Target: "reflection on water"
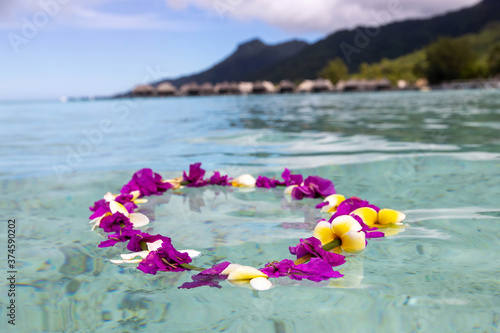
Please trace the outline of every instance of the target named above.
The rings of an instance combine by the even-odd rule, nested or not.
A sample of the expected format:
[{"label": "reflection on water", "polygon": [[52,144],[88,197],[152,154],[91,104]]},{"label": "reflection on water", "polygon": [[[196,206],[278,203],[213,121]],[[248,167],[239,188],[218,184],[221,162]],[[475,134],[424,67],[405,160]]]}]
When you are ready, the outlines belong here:
[{"label": "reflection on water", "polygon": [[[9,137],[0,147],[0,208],[4,216],[18,220],[18,330],[24,332],[137,332],[162,331],[175,332],[216,331],[236,332],[373,331],[395,332],[498,331],[500,315],[498,284],[500,232],[498,208],[500,95],[497,91],[465,91],[457,92],[316,95],[179,98],[160,100],[137,100],[137,107],[125,119],[115,120],[115,127],[77,161],[68,164],[69,152],[76,151],[102,117],[112,117],[112,102],[52,104],[4,104],[0,113],[3,134]],[[123,247],[100,249],[96,247],[106,234],[89,231],[87,207],[108,191],[117,192],[137,169],[149,166],[167,178],[176,176],[191,163],[201,161],[208,170],[217,169],[235,176],[244,173],[279,175],[285,166],[308,175],[315,174],[332,179],[339,194],[359,196],[383,207],[400,209],[408,215],[404,231],[387,238],[372,240],[364,253],[349,258],[342,268],[345,278],[319,283],[278,279],[272,291],[256,293],[224,283],[222,288],[176,289],[193,274],[186,272],[148,276],[131,267],[118,267],[108,262],[125,251]],[[153,197],[140,209],[154,221],[143,230],[170,236],[177,248],[193,248],[204,252],[195,264],[205,267],[224,260],[260,267],[269,261],[290,258],[288,248],[309,235],[320,215],[314,208],[315,200],[292,202],[284,199],[280,189],[259,189],[205,188],[183,190],[181,194]],[[0,298],[0,317],[5,318],[5,298]],[[6,321],[0,319],[0,331],[9,332]],[[0,239],[6,239],[5,224],[0,225]],[[61,175],[54,166],[68,166]]]}]

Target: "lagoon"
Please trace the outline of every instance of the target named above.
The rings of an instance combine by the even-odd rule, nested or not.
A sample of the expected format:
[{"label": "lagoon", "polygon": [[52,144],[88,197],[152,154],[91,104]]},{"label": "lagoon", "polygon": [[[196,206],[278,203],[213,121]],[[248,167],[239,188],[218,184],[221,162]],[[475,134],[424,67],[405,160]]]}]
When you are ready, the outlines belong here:
[{"label": "lagoon", "polygon": [[[1,102],[0,118],[2,141],[0,152],[1,211],[4,219],[17,219],[17,332],[135,332],[165,331],[170,332],[303,332],[307,331],[416,332],[490,332],[499,331],[500,312],[498,275],[500,263],[496,258],[500,247],[500,135],[500,90],[466,90],[460,91],[287,95],[185,97],[64,103],[54,102]],[[304,175],[317,175],[332,179],[338,192],[348,196],[358,196],[377,205],[406,212],[406,230],[394,236],[371,241],[364,253],[350,257],[342,269],[345,279],[319,283],[278,279],[276,288],[260,293],[222,283],[223,288],[177,289],[193,272],[145,275],[136,269],[112,265],[108,260],[122,253],[121,248],[97,249],[104,234],[90,232],[88,207],[108,191],[117,192],[139,168],[148,167],[168,178],[178,176],[194,162],[202,162],[205,169],[222,171],[234,177],[246,173],[280,176],[284,166]],[[309,236],[319,216],[312,199],[289,203],[280,190],[186,189],[184,196],[168,195],[152,198],[143,210],[155,219],[145,230],[170,236],[177,248],[194,248],[205,253],[195,263],[204,267],[223,260],[259,267],[269,261],[290,258],[288,247]],[[0,331],[11,332],[6,319],[7,281],[0,296]],[[0,244],[7,244],[7,223],[0,224]],[[4,265],[0,277],[8,276]]]}]

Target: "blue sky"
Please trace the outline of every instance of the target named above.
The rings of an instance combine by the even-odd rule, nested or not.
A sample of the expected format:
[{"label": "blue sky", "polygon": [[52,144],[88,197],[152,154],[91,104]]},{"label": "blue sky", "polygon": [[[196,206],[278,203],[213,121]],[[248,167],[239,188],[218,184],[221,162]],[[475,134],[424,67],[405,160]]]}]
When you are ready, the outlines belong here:
[{"label": "blue sky", "polygon": [[106,95],[128,90],[138,83],[183,75],[206,69],[234,51],[238,43],[257,37],[270,44],[296,38],[313,42],[333,31],[343,28],[351,28],[360,24],[381,24],[410,17],[424,17],[477,3],[479,0],[448,0],[442,1],[422,0],[418,2],[409,0],[171,0],[0,0],[0,99],[41,99],[71,96]]}]

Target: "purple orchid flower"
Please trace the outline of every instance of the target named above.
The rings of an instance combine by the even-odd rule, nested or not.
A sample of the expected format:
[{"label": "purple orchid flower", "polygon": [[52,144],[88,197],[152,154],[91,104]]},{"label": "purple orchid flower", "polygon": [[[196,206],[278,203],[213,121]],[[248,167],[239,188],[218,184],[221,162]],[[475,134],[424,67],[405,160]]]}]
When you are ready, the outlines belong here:
[{"label": "purple orchid flower", "polygon": [[133,229],[133,224],[131,223],[129,218],[123,214],[118,212],[111,215],[107,216],[105,216],[100,222],[99,227],[100,227],[106,232],[118,232],[123,228]]},{"label": "purple orchid flower", "polygon": [[120,242],[125,242],[129,241],[132,237],[141,232],[138,230],[127,228],[121,228],[119,231],[114,234],[108,235],[108,240],[101,242],[98,246],[99,248],[110,247],[111,247]]},{"label": "purple orchid flower", "polygon": [[313,258],[307,263],[295,265],[293,261],[288,259],[285,259],[279,262],[272,263],[268,263],[265,268],[261,269],[262,272],[270,277],[277,278],[283,276],[288,276],[294,280],[299,280],[306,279],[317,282],[330,279],[331,278],[339,278],[343,276],[342,274],[334,270],[328,263],[321,259],[317,258]]},{"label": "purple orchid flower", "polygon": [[162,182],[162,177],[158,174],[153,172],[151,169],[146,168],[140,170],[135,173],[130,181],[121,189],[121,193],[127,194],[131,192],[136,190],[140,191],[140,197],[154,195],[159,195],[164,192],[173,187],[173,185],[169,183]]},{"label": "purple orchid flower", "polygon": [[292,198],[299,200],[303,199],[305,197],[309,198],[326,197],[336,193],[333,183],[329,180],[318,176],[310,176],[304,181],[304,185],[298,186],[294,188],[291,193]]},{"label": "purple orchid flower", "polygon": [[218,281],[227,279],[227,275],[220,275],[231,263],[226,261],[221,263],[220,263],[213,266],[209,269],[203,271],[198,274],[191,276],[193,282],[186,282],[181,286],[177,288],[181,289],[190,289],[205,286],[221,288]]},{"label": "purple orchid flower", "polygon": [[158,234],[156,235],[151,235],[147,233],[140,232],[132,236],[127,246],[127,249],[133,252],[138,252],[143,250],[140,243],[143,241],[147,243],[152,243],[159,240],[163,240],[164,243],[171,243],[171,239],[167,237]]},{"label": "purple orchid flower", "polygon": [[184,170],[183,175],[183,182],[187,182],[187,187],[199,187],[206,186],[209,182],[203,179],[204,176],[206,171],[205,170],[201,168],[201,163],[194,163],[196,164],[191,164],[189,168],[189,176]]},{"label": "purple orchid flower", "polygon": [[264,176],[258,176],[257,180],[256,181],[256,187],[263,188],[274,188],[281,183],[277,180],[273,178],[269,178]]},{"label": "purple orchid flower", "polygon": [[208,183],[208,184],[212,185],[225,186],[229,186],[231,185],[230,180],[232,179],[228,177],[228,175],[221,176],[219,172],[215,170],[214,175],[212,175]]},{"label": "purple orchid flower", "polygon": [[105,199],[101,199],[97,201],[96,201],[92,207],[88,207],[90,208],[88,209],[94,213],[90,215],[89,219],[93,220],[92,219],[103,216],[104,214],[109,213],[111,212],[109,207],[109,203],[104,200]]},{"label": "purple orchid flower", "polygon": [[290,170],[286,168],[285,167],[284,171],[281,175],[284,181],[285,182],[280,183],[280,185],[290,186],[293,185],[298,185],[302,184],[303,180],[303,176],[300,174],[292,175]]},{"label": "purple orchid flower", "polygon": [[176,250],[171,243],[170,238],[164,237],[167,238],[163,240],[161,247],[154,251],[149,252],[149,253],[145,259],[141,261],[137,268],[145,273],[150,274],[156,275],[157,271],[173,271],[175,272],[187,270],[180,265],[184,264],[188,264],[192,261],[191,257],[186,253],[182,253]]},{"label": "purple orchid flower", "polygon": [[311,237],[306,239],[301,239],[299,243],[296,247],[289,247],[290,253],[297,256],[298,259],[306,255],[310,254],[314,257],[320,258],[330,265],[333,266],[337,266],[342,265],[345,261],[345,256],[324,250],[322,246],[321,241],[314,237]]}]

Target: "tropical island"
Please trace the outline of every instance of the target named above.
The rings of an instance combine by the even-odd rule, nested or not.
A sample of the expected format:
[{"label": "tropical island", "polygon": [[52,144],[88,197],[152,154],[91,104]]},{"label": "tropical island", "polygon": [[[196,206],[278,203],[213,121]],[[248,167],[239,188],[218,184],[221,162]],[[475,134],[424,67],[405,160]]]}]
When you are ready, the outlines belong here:
[{"label": "tropical island", "polygon": [[304,41],[294,40],[275,45],[267,45],[257,38],[241,44],[232,54],[214,66],[197,74],[141,84],[129,91],[112,96],[116,98],[129,97],[151,97],[246,94],[373,91],[490,88],[500,88],[500,2],[493,0],[484,0],[477,5],[426,19],[414,19],[391,23],[338,31],[313,44]]}]

